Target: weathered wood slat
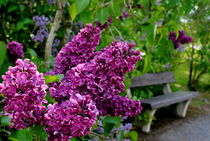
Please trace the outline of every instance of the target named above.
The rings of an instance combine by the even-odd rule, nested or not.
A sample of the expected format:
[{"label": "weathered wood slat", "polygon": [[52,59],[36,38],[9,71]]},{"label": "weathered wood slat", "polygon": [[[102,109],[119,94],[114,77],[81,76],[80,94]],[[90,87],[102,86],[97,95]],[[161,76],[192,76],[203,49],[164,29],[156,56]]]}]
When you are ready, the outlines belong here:
[{"label": "weathered wood slat", "polygon": [[173,72],[161,72],[159,73],[149,73],[142,76],[139,76],[131,80],[131,83],[130,88],[132,88],[146,86],[161,84],[167,84],[165,83],[175,82],[174,76]]},{"label": "weathered wood slat", "polygon": [[144,99],[140,100],[143,106],[144,107],[148,107],[150,109],[155,109],[163,107],[177,103],[190,99],[191,99],[199,95],[199,93],[198,92],[186,91],[180,91],[172,93],[171,93],[164,95],[162,95],[146,99]]}]

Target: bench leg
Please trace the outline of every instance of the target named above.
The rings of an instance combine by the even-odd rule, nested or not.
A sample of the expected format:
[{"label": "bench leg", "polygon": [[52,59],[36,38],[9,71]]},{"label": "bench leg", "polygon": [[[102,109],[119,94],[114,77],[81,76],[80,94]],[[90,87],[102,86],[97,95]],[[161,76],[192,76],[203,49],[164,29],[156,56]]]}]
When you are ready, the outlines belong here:
[{"label": "bench leg", "polygon": [[[152,118],[150,118],[149,122],[143,125],[142,127],[142,131],[146,132],[147,133],[151,132],[150,131],[151,126],[152,122]],[[149,116],[153,117],[156,111],[156,109],[152,110],[149,111]]]},{"label": "bench leg", "polygon": [[186,115],[187,110],[190,102],[192,100],[188,100],[177,104],[175,110],[175,114],[180,117],[185,117]]}]

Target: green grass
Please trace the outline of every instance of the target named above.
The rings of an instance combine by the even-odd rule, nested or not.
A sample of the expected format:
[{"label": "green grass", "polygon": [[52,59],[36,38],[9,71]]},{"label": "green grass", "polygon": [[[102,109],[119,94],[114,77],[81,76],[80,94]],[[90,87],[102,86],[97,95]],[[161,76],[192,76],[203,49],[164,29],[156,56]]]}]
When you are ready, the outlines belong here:
[{"label": "green grass", "polygon": [[[188,89],[187,84],[188,86],[189,74],[189,62],[184,62],[186,63],[183,63],[179,65],[177,65],[174,72],[176,81],[175,87],[180,88],[186,90]],[[199,81],[197,88],[201,91],[207,91],[208,88],[209,90],[210,84],[210,74],[204,74]]]}]

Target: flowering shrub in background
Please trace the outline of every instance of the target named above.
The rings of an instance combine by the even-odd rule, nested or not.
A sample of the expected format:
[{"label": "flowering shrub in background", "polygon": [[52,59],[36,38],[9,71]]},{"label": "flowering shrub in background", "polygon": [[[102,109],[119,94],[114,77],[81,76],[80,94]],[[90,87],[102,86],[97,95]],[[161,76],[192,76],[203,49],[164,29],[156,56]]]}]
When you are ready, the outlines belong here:
[{"label": "flowering shrub in background", "polygon": [[43,42],[46,37],[47,39],[48,35],[48,30],[46,26],[52,21],[52,17],[49,18],[44,16],[44,15],[40,16],[35,16],[33,17],[33,21],[34,21],[36,26],[38,27],[37,34],[32,37],[32,40],[35,42]]},{"label": "flowering shrub in background", "polygon": [[12,41],[7,44],[7,48],[9,53],[9,55],[12,61],[15,62],[19,57],[20,59],[24,57],[23,48],[24,48],[22,44],[18,42],[14,41]]},{"label": "flowering shrub in background", "polygon": [[180,29],[178,37],[176,39],[176,33],[174,32],[170,32],[168,36],[171,41],[172,39],[172,41],[174,45],[174,47],[175,49],[180,48],[180,44],[186,44],[192,42],[192,37],[185,35],[185,31],[181,30]]}]

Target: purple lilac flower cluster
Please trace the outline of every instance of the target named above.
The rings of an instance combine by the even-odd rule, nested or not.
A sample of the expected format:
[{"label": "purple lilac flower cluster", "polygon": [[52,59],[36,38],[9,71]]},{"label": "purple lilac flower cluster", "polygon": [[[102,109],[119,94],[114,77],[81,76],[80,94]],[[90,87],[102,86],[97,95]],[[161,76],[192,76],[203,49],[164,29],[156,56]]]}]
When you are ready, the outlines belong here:
[{"label": "purple lilac flower cluster", "polygon": [[47,85],[45,85],[45,80],[44,82],[43,74],[38,72],[36,67],[31,61],[30,63],[28,58],[24,60],[18,59],[16,62],[16,66],[12,67],[9,67],[9,71],[4,75],[2,77],[3,81],[0,85],[0,93],[3,93],[4,98],[5,96],[4,102],[5,106],[4,109],[6,113],[4,114],[9,116],[11,120],[12,123],[11,128],[15,128],[20,129],[24,128],[29,127],[36,123],[43,125],[44,124],[43,117],[43,112],[46,109],[42,104],[47,102],[44,99],[44,98],[46,94]]},{"label": "purple lilac flower cluster", "polygon": [[112,22],[112,18],[110,16],[107,21],[108,22],[106,22],[103,24],[101,24],[98,20],[96,23],[96,28],[97,26],[100,30],[107,29]]},{"label": "purple lilac flower cluster", "polygon": [[100,32],[99,28],[93,26],[89,24],[87,24],[85,28],[81,29],[80,33],[77,34],[72,40],[72,41],[66,44],[65,47],[62,48],[58,54],[55,59],[55,67],[54,69],[56,74],[59,74],[64,73],[71,68],[81,63],[84,63],[88,61],[94,53],[94,51],[96,47],[99,43],[100,37]]},{"label": "purple lilac flower cluster", "polygon": [[46,37],[47,39],[48,35],[48,30],[46,26],[46,25],[50,24],[51,20],[52,22],[52,17],[49,18],[44,16],[44,15],[40,16],[34,16],[33,19],[34,20],[37,27],[39,27],[38,31],[37,29],[37,33],[36,35],[32,37],[32,40],[35,42],[43,42]]},{"label": "purple lilac flower cluster", "polygon": [[98,111],[90,96],[82,96],[79,94],[75,94],[74,96],[73,94],[69,100],[62,101],[61,103],[57,103],[48,106],[48,110],[46,114],[45,115],[46,126],[46,130],[49,134],[49,138],[48,139],[53,141],[58,140],[63,140],[65,141],[72,137],[77,137],[86,135],[89,133],[91,128],[96,122]]},{"label": "purple lilac flower cluster", "polygon": [[181,30],[179,32],[178,38],[176,38],[176,33],[174,32],[170,32],[168,36],[169,39],[172,40],[173,43],[175,48],[176,49],[180,47],[180,44],[186,44],[192,42],[192,37],[188,36],[185,35],[185,31]]},{"label": "purple lilac flower cluster", "polygon": [[139,101],[134,101],[124,97],[119,96],[119,93],[124,90],[124,83],[123,83],[125,76],[126,72],[133,70],[137,61],[141,59],[139,51],[135,51],[131,48],[136,44],[128,44],[125,42],[119,42],[115,41],[108,47],[98,52],[96,52],[92,60],[88,61],[90,62],[80,64],[66,72],[66,73],[62,82],[58,88],[50,88],[51,96],[57,100],[57,101],[61,101],[65,99],[69,99],[73,94],[79,93],[82,95],[90,95],[94,102],[95,102],[98,109],[101,115],[111,115],[115,116],[119,115],[124,116],[134,116],[141,112],[142,107]]},{"label": "purple lilac flower cluster", "polygon": [[24,57],[24,55],[23,48],[24,48],[22,44],[18,42],[14,41],[12,41],[7,44],[7,48],[9,52],[9,57],[10,55],[13,62],[14,62],[18,59],[20,58],[20,59]]}]

